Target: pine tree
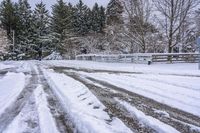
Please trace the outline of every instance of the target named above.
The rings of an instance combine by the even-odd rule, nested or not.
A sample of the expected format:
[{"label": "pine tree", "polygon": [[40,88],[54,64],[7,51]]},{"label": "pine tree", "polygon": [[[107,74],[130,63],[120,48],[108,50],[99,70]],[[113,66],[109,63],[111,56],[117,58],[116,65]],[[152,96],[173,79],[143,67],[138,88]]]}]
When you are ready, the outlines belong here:
[{"label": "pine tree", "polygon": [[68,29],[69,23],[69,17],[70,15],[68,11],[68,6],[66,5],[67,4],[62,1],[64,0],[58,0],[56,4],[54,6],[53,4],[52,11],[52,16],[53,14],[51,24],[52,31],[58,34],[60,34],[61,38],[62,39],[63,39],[65,30]]},{"label": "pine tree", "polygon": [[109,25],[122,24],[123,22],[122,14],[123,12],[123,7],[120,1],[118,0],[111,0],[108,5],[107,8],[106,17],[107,21],[106,19],[106,24]]},{"label": "pine tree", "polygon": [[89,17],[90,13],[90,9],[81,1],[83,0],[79,0],[79,3],[75,6],[75,10],[73,14],[73,22],[72,20],[73,28],[73,32],[78,35],[84,35],[88,34],[90,30],[89,31],[90,27],[90,20],[87,20],[91,17]]},{"label": "pine tree", "polygon": [[63,44],[67,34],[70,32],[71,28],[71,17],[73,8],[71,4],[68,4],[68,5],[62,0],[58,0],[56,4],[52,6],[52,16],[53,14],[51,21],[51,26],[52,32],[51,30],[52,41],[52,45],[55,45],[55,50],[58,52],[63,53]]},{"label": "pine tree", "polygon": [[91,26],[91,30],[96,33],[103,33],[103,30],[105,26],[105,16],[106,18],[105,13],[105,8],[103,6],[99,7],[99,6],[96,2],[91,12],[91,15],[90,16],[92,21]]},{"label": "pine tree", "polygon": [[17,16],[19,20],[18,24],[17,22],[16,33],[16,39],[18,46],[16,48],[17,51],[20,56],[19,58],[31,58],[31,52],[33,49],[35,41],[34,30],[34,22],[32,14],[31,6],[29,4],[27,0],[19,0],[18,4],[17,5]]},{"label": "pine tree", "polygon": [[105,27],[106,21],[105,9],[102,5],[100,8],[99,15],[100,13],[100,17],[99,20],[100,18],[99,24],[100,22],[100,32],[103,33]]},{"label": "pine tree", "polygon": [[121,43],[122,37],[122,33],[124,30],[124,25],[123,16],[123,10],[124,10],[121,2],[119,1],[121,0],[110,0],[110,1],[107,7],[106,14],[106,29],[107,39],[109,43],[109,49],[114,53],[120,53],[122,52],[124,48],[122,46],[124,45]]},{"label": "pine tree", "polygon": [[50,30],[49,26],[50,22],[49,13],[47,9],[46,8],[45,4],[42,2],[38,3],[40,4],[36,4],[36,8],[35,8],[34,12],[35,26],[34,24],[35,28],[34,29],[36,37],[35,44],[36,44],[34,48],[35,51],[38,55],[39,59],[41,59],[43,53],[49,53],[50,49],[51,51],[52,46],[50,46],[51,43]]},{"label": "pine tree", "polygon": [[74,6],[70,3],[69,2],[67,6],[68,8],[68,14],[67,21],[68,19],[67,24],[67,28],[68,32],[67,30],[68,34],[70,31],[70,34],[73,30],[72,31],[73,26],[72,22],[73,16],[73,12],[74,14],[75,10]]},{"label": "pine tree", "polygon": [[14,6],[14,3],[10,0],[3,0],[0,6],[0,17],[1,25],[3,28],[4,29],[5,29],[10,40],[12,38],[12,34],[11,32],[13,29],[14,31],[16,27],[15,24],[17,20],[16,19],[16,10]]},{"label": "pine tree", "polygon": [[100,24],[100,12],[99,7],[97,3],[96,2],[92,10],[91,14],[92,24],[91,23],[92,28],[91,28],[93,32],[100,32],[100,27],[101,29]]}]

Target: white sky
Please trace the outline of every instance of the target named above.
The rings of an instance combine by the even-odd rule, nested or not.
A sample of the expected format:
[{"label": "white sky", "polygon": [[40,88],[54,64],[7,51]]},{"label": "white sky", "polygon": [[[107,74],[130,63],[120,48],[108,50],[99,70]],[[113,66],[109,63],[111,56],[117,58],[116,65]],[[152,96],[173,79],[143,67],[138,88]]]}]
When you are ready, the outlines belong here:
[{"label": "white sky", "polygon": [[[96,2],[101,5],[106,6],[107,6],[107,5],[110,0],[82,0],[84,3],[90,7],[92,7],[94,4]],[[47,8],[51,10],[51,5],[52,5],[57,2],[55,1],[57,0],[42,0],[45,4],[46,4]],[[41,0],[34,0],[29,0],[29,2],[33,8],[35,5],[35,4],[41,2]],[[80,0],[64,0],[65,2],[69,2],[73,4],[75,4]],[[13,2],[17,2],[19,0],[12,0]],[[1,1],[3,0],[0,0]]]}]

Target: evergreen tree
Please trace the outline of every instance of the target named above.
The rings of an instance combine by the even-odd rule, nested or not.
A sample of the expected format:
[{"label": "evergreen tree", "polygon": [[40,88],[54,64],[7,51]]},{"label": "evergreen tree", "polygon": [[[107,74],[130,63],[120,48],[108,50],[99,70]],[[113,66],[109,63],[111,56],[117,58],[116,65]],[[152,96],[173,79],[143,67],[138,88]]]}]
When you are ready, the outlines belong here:
[{"label": "evergreen tree", "polygon": [[38,3],[40,4],[36,4],[36,7],[34,11],[35,27],[34,29],[36,37],[35,44],[36,44],[34,48],[35,52],[38,53],[38,57],[41,59],[42,58],[42,54],[50,51],[48,50],[51,50],[52,46],[48,45],[51,44],[51,39],[49,34],[50,32],[49,23],[50,25],[49,18],[49,14],[47,9],[46,8],[45,4],[42,2]]},{"label": "evergreen tree", "polygon": [[62,1],[64,0],[58,0],[56,4],[54,6],[53,4],[52,11],[52,16],[53,14],[51,24],[52,31],[58,34],[60,34],[61,38],[61,40],[63,39],[65,30],[68,29],[69,23],[69,17],[70,15],[68,11],[68,7],[65,2]]},{"label": "evergreen tree", "polygon": [[108,48],[109,46],[110,51],[112,51],[114,53],[121,53],[124,48],[123,47],[123,43],[121,43],[122,39],[122,34],[124,31],[124,23],[122,15],[123,15],[123,10],[124,10],[121,2],[119,1],[121,0],[110,0],[110,1],[107,7],[106,14],[106,29],[107,39],[109,43]]},{"label": "evergreen tree", "polygon": [[102,5],[100,8],[100,14],[99,12],[100,16],[99,20],[100,18],[99,24],[100,22],[100,32],[103,33],[103,31],[105,27],[106,22],[105,24],[106,20],[105,9]]},{"label": "evergreen tree", "polygon": [[100,32],[100,27],[101,29],[100,24],[100,11],[99,7],[97,3],[96,2],[92,10],[91,15],[92,24],[91,27],[92,31],[96,32]]},{"label": "evergreen tree", "polygon": [[0,6],[0,17],[1,25],[3,28],[4,29],[5,29],[10,40],[12,37],[12,35],[11,30],[15,30],[16,26],[15,24],[17,20],[16,19],[16,10],[13,2],[10,1],[12,0],[3,0]]},{"label": "evergreen tree", "polygon": [[55,50],[60,52],[62,55],[63,47],[64,40],[66,36],[70,31],[71,29],[71,17],[73,8],[71,4],[67,5],[63,0],[58,0],[56,4],[52,6],[52,16],[53,14],[51,21],[51,26],[52,32],[51,30],[52,41],[52,45],[55,45]]},{"label": "evergreen tree", "polygon": [[122,14],[123,12],[123,7],[120,1],[118,0],[111,0],[108,5],[107,7],[106,18],[106,24],[109,25],[122,24],[123,22]]},{"label": "evergreen tree", "polygon": [[67,20],[68,20],[67,24],[67,28],[68,32],[72,32],[73,30],[72,31],[73,26],[72,22],[73,16],[73,12],[74,14],[75,10],[74,6],[70,3],[69,2],[67,8],[68,6],[68,15]]},{"label": "evergreen tree", "polygon": [[103,30],[105,26],[105,16],[106,18],[105,13],[105,8],[101,6],[100,8],[96,2],[93,8],[90,16],[92,21],[91,26],[91,30],[94,32],[99,33],[103,33]]},{"label": "evergreen tree", "polygon": [[33,49],[35,41],[34,30],[34,22],[32,14],[31,6],[29,4],[27,0],[19,0],[18,4],[17,5],[17,16],[19,20],[18,24],[17,22],[17,27],[16,34],[17,42],[18,46],[16,47],[17,49],[18,54],[20,54],[20,56],[24,56],[19,58],[31,58],[31,52]]},{"label": "evergreen tree", "polygon": [[75,10],[73,14],[73,22],[72,20],[73,28],[73,32],[78,35],[84,35],[88,34],[90,30],[89,31],[90,27],[91,21],[89,20],[90,10],[82,1],[83,0],[79,0],[79,3],[76,5]]}]

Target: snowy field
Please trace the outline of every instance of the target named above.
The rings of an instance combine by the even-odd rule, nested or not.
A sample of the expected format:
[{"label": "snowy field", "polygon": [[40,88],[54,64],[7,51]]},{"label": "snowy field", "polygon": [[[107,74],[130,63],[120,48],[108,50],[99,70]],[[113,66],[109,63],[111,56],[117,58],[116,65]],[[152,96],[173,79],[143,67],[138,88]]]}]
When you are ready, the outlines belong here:
[{"label": "snowy field", "polygon": [[198,70],[198,64],[188,64],[184,63],[176,64],[153,64],[149,66],[145,64],[106,63],[85,61],[25,61],[11,62],[0,62],[0,133],[23,133],[27,132],[32,133],[120,133],[137,133],[141,132],[156,133],[200,133],[200,70]]},{"label": "snowy field", "polygon": [[[107,63],[101,62],[83,61],[48,61],[49,66],[50,65],[57,66],[69,67],[78,68],[83,68],[95,70],[109,70],[114,71],[133,72],[137,72],[158,74],[171,74],[190,75],[196,75],[200,76],[200,72],[198,69],[198,64],[194,63],[186,64],[187,63],[169,64],[154,64],[150,65],[142,64],[122,63]],[[46,61],[45,63],[47,63]]]}]

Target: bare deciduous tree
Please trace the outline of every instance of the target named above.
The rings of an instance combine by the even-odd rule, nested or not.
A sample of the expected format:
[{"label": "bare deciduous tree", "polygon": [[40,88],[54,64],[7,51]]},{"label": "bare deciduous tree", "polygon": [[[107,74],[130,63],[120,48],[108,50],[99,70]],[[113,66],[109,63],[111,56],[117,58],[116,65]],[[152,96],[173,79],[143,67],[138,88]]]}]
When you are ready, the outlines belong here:
[{"label": "bare deciduous tree", "polygon": [[167,45],[168,46],[167,49],[168,53],[172,53],[173,52],[173,48],[181,41],[180,37],[180,33],[182,33],[185,27],[185,25],[188,15],[189,17],[190,12],[193,8],[199,4],[200,0],[153,0],[157,9],[159,12],[158,16],[159,20],[159,23],[162,29],[166,39]]},{"label": "bare deciduous tree", "polygon": [[197,36],[200,36],[200,8],[196,11],[195,16],[195,22],[197,32],[196,30],[197,33]]},{"label": "bare deciduous tree", "polygon": [[[150,1],[151,0],[127,0],[123,2],[124,6],[125,13],[124,14],[125,19],[127,28],[124,34],[124,35],[130,39],[132,43],[130,44],[135,45],[141,49],[137,51],[140,52],[144,52],[144,53],[148,51],[147,45],[149,44],[151,40],[148,39],[152,38],[149,36],[153,35],[153,33],[157,32],[155,28],[151,23],[150,18],[151,20],[152,5]],[[133,48],[134,48],[134,46],[130,46]]]}]

